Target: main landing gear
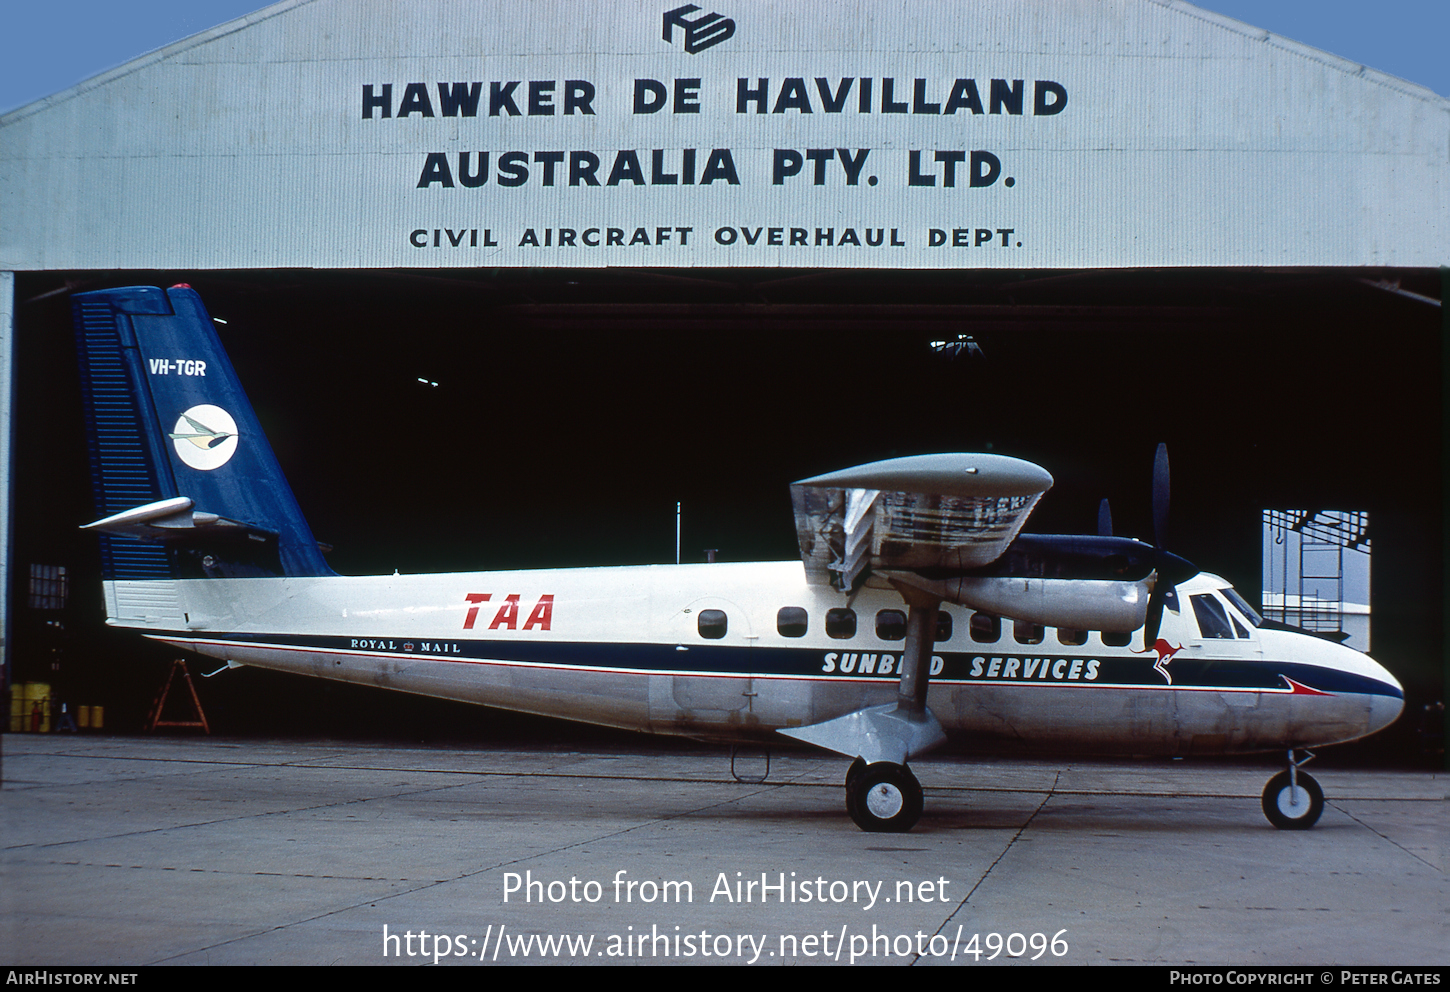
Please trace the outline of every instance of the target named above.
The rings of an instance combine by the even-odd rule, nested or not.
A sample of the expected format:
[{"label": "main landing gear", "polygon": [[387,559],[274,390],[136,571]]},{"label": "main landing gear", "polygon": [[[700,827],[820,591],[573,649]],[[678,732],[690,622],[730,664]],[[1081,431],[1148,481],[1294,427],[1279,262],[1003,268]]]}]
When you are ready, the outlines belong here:
[{"label": "main landing gear", "polygon": [[906,764],[910,759],[940,745],[947,738],[939,722],[926,706],[926,700],[939,600],[908,589],[903,592],[908,602],[907,628],[901,664],[901,678],[896,701],[853,711],[807,727],[782,729],[780,733],[854,758],[845,779],[845,803],[848,814],[860,829],[870,832],[907,832],[915,826],[923,812],[923,789]]},{"label": "main landing gear", "polygon": [[1295,752],[1292,748],[1288,753],[1289,768],[1273,776],[1267,784],[1262,797],[1262,806],[1267,819],[1278,829],[1308,829],[1315,825],[1322,814],[1324,803],[1322,790],[1314,778],[1299,769],[1314,757],[1306,751],[1304,760],[1296,760]]},{"label": "main landing gear", "polygon": [[869,832],[908,832],[916,824],[923,811],[923,791],[917,779],[906,765],[883,761],[869,764],[858,756],[847,771],[845,786],[846,811],[859,828]]}]

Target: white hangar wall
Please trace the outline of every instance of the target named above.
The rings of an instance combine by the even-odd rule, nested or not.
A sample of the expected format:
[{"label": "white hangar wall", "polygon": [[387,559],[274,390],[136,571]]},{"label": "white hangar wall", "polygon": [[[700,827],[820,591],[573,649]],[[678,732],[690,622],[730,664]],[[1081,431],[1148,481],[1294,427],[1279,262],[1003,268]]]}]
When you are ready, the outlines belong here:
[{"label": "white hangar wall", "polygon": [[1434,266],[1450,259],[1450,99],[1174,0],[1014,0],[782,4],[713,0],[666,23],[675,1],[288,0],[0,118],[0,270],[283,267],[554,266],[1108,267],[1129,266]]}]

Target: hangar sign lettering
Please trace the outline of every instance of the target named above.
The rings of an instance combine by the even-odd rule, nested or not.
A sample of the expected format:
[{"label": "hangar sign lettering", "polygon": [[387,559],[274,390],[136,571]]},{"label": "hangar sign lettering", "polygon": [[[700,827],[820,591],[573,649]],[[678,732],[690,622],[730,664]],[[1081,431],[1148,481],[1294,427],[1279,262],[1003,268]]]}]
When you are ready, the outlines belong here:
[{"label": "hangar sign lettering", "polygon": [[[594,117],[602,112],[624,118],[661,115],[697,118],[704,112],[748,119],[758,115],[862,117],[868,115],[902,115],[910,118],[1055,117],[1068,107],[1068,88],[1054,80],[993,77],[980,86],[976,78],[962,77],[943,85],[926,77],[801,77],[735,77],[733,97],[706,108],[703,77],[635,78],[627,93],[615,99],[592,80],[580,78],[451,82],[363,83],[361,89],[361,120],[369,121],[447,118],[493,119]],[[475,189],[491,183],[508,188],[532,184],[547,187],[743,185],[736,151],[730,148],[687,147],[666,149],[478,149],[424,152],[416,188]],[[994,185],[1002,175],[1002,158],[991,150],[963,148],[906,148],[892,148],[876,156],[883,169],[865,176],[868,187],[886,181],[910,187],[980,188]],[[829,147],[781,148],[750,148],[754,161],[746,177],[773,185],[860,186],[872,148]],[[1016,176],[1006,176],[1003,186],[1015,186]]]}]

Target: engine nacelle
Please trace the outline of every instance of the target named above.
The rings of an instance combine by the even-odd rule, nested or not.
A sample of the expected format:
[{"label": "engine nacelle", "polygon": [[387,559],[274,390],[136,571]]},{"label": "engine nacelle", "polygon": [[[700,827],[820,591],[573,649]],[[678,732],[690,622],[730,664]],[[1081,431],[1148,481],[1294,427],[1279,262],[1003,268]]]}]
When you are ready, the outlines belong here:
[{"label": "engine nacelle", "polygon": [[960,577],[945,579],[928,579],[912,573],[891,571],[879,573],[896,584],[924,591],[940,599],[993,615],[1059,628],[1127,633],[1144,627],[1154,576],[1138,581],[1033,578],[1029,577]]}]

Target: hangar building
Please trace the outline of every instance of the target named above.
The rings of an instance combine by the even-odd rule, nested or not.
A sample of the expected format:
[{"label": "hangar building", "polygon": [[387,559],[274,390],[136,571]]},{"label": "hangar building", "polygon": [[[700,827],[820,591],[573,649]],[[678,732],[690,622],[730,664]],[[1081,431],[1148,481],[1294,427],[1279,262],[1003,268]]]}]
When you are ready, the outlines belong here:
[{"label": "hangar building", "polygon": [[[92,544],[74,528],[92,517],[69,327],[69,293],[127,284],[193,284],[211,309],[311,523],[342,573],[670,561],[679,500],[686,555],[785,559],[795,554],[787,482],[893,453],[990,448],[1039,461],[1059,479],[1031,529],[1090,533],[1100,497],[1110,497],[1120,533],[1146,537],[1151,451],[1166,440],[1174,458],[1173,550],[1258,592],[1262,512],[1295,507],[1366,512],[1374,534],[1373,652],[1405,681],[1410,700],[1394,746],[1413,751],[1416,708],[1444,698],[1443,265],[1450,250],[1450,99],[1179,1],[771,4],[429,0],[285,0],[0,117],[0,401],[9,412],[3,433],[6,671],[38,680],[60,650],[79,683],[121,693],[123,657],[145,649],[97,630]],[[27,588],[32,564],[64,565],[76,608],[63,645],[47,641]]]}]

